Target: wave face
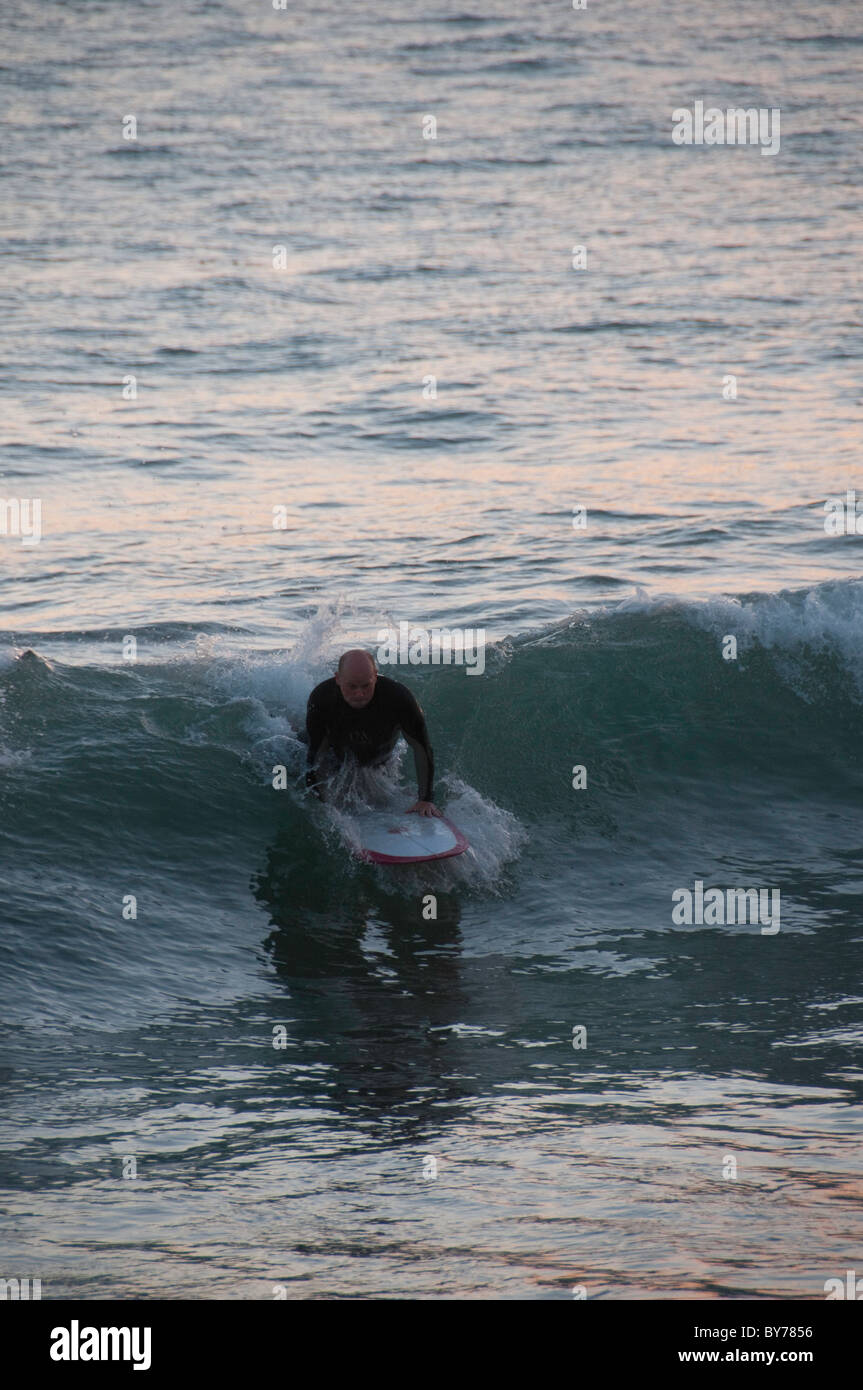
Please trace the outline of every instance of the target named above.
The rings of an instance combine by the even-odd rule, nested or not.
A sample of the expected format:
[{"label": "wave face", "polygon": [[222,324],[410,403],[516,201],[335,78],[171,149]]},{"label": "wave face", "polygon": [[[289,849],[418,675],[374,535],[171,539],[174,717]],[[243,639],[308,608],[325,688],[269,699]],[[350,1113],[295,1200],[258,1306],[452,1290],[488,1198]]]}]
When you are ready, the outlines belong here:
[{"label": "wave face", "polygon": [[[787,931],[810,926],[838,910],[859,866],[860,709],[863,692],[863,585],[849,582],[798,593],[694,604],[635,600],[499,644],[487,651],[485,674],[470,677],[460,668],[389,668],[416,690],[426,710],[439,768],[438,794],[472,840],[472,855],[431,871],[360,868],[346,852],[337,813],[311,802],[303,790],[303,711],[308,690],[327,673],[332,631],[314,619],[292,652],[224,659],[202,638],[190,653],[165,634],[164,658],[129,665],[75,666],[7,649],[0,670],[0,752],[6,851],[7,969],[22,987],[18,1005],[68,1017],[70,979],[76,1006],[109,1020],[172,998],[230,989],[237,941],[260,938],[260,909],[277,921],[332,923],[363,892],[371,901],[412,900],[429,878],[468,897],[489,918],[533,894],[538,939],[553,950],[562,934],[596,921],[637,921],[670,931],[670,894],[696,880],[782,888]],[[413,794],[409,756],[383,788],[395,806]],[[224,956],[226,974],[201,982],[197,965],[202,950]],[[271,786],[276,767],[287,770],[284,791]]]}]

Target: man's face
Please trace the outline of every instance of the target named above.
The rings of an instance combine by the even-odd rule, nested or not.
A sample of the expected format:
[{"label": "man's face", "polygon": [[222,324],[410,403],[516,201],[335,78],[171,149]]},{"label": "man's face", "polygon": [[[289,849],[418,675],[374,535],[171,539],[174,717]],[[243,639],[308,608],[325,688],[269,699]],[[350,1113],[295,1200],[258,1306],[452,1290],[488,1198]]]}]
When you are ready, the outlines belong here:
[{"label": "man's face", "polygon": [[374,694],[377,674],[369,663],[347,663],[341,673],[336,673],[335,680],[345,701],[354,709],[360,709],[369,704]]}]

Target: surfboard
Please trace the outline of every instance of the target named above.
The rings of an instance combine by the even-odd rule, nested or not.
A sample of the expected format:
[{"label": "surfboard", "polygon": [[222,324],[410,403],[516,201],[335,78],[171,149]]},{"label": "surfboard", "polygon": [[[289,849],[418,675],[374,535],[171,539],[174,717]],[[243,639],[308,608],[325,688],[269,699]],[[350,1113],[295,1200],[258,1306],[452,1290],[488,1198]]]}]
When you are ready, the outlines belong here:
[{"label": "surfboard", "polygon": [[355,818],[355,832],[358,842],[353,849],[357,856],[367,862],[382,864],[421,863],[460,855],[470,848],[467,839],[455,825],[444,817],[428,817],[417,814],[404,814],[370,811]]}]

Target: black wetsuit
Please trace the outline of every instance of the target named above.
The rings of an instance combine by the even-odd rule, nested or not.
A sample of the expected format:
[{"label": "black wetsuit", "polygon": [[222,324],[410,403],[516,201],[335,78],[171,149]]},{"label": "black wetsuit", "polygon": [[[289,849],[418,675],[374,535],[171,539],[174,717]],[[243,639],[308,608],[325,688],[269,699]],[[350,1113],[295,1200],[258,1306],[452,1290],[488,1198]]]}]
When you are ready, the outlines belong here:
[{"label": "black wetsuit", "polygon": [[319,780],[315,765],[325,743],[341,763],[350,754],[362,766],[386,761],[402,732],[414,753],[418,783],[418,800],[432,801],[434,764],[423,712],[415,698],[404,685],[385,676],[378,676],[371,701],[362,709],[354,709],[345,701],[334,678],[322,682],[311,693],[307,706],[308,761],[307,784],[311,786]]}]

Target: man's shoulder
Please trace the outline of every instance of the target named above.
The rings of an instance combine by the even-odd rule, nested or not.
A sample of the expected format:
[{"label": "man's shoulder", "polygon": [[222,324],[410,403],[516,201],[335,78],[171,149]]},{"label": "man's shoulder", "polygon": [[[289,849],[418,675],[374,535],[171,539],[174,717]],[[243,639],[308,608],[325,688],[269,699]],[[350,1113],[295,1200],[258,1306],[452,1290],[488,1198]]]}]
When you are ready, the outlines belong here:
[{"label": "man's shoulder", "polygon": [[388,677],[379,675],[377,681],[377,689],[383,687],[382,691],[387,701],[402,707],[406,706],[412,709],[419,708],[419,703],[415,696],[409,688],[400,682]]}]

